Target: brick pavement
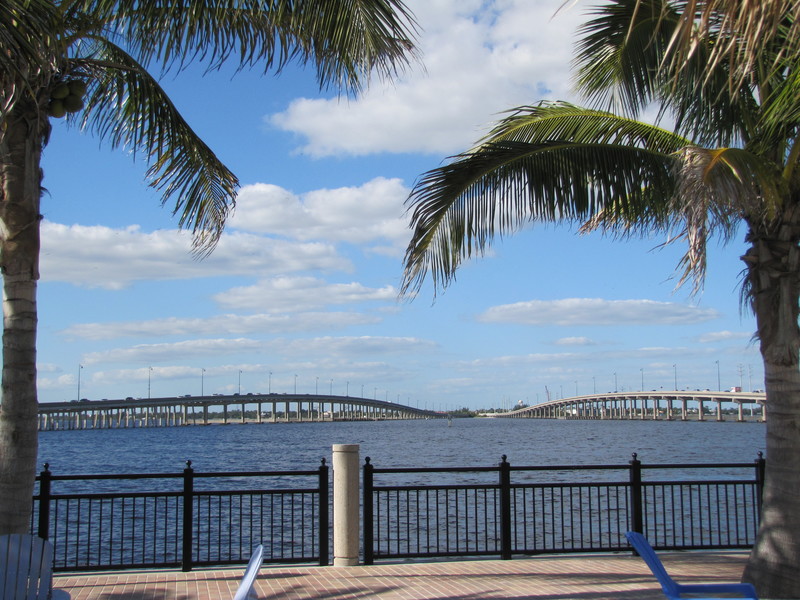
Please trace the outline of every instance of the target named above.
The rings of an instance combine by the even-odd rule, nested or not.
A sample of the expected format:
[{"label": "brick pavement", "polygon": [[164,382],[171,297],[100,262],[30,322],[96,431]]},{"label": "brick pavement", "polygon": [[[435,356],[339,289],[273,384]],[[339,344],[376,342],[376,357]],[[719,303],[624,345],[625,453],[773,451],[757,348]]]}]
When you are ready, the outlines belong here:
[{"label": "brick pavement", "polygon": [[[622,553],[609,555],[567,555],[520,558],[509,561],[493,560],[468,560],[429,562],[384,563],[372,566],[341,567],[297,566],[263,566],[256,583],[258,598],[274,600],[358,600],[368,598],[382,600],[514,600],[528,598],[539,600],[664,600],[658,585],[640,558]],[[200,569],[187,573],[174,570],[56,574],[54,587],[68,591],[73,600],[212,600],[232,598],[243,572],[241,568]],[[677,552],[660,554],[669,573],[681,583],[738,582],[747,554],[738,552]]]}]

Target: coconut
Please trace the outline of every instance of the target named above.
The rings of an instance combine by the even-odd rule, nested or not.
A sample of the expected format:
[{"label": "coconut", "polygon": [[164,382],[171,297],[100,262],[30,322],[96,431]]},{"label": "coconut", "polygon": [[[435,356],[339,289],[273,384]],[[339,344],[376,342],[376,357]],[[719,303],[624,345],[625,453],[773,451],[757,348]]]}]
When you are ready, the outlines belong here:
[{"label": "coconut", "polygon": [[63,99],[63,103],[64,109],[68,112],[73,113],[78,111],[83,108],[84,104],[82,97],[74,94],[69,95]]},{"label": "coconut", "polygon": [[69,95],[71,90],[69,85],[65,82],[61,82],[56,85],[53,89],[50,96],[54,99],[63,99]]},{"label": "coconut", "polygon": [[74,95],[78,96],[82,96],[86,93],[87,89],[87,85],[85,81],[78,79],[72,79],[68,83],[69,92]]},{"label": "coconut", "polygon": [[65,116],[66,112],[63,101],[59,99],[52,99],[48,106],[48,113],[50,117],[57,118],[62,118]]}]

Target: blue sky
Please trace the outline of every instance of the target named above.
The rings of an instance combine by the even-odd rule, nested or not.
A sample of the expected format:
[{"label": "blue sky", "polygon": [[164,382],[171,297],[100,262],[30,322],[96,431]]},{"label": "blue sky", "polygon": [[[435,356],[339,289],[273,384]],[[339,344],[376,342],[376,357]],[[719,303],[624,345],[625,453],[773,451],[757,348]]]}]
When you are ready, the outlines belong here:
[{"label": "blue sky", "polygon": [[663,238],[619,241],[597,235],[581,236],[569,227],[538,226],[498,242],[487,256],[463,265],[454,284],[436,296],[428,285],[413,302],[397,300],[403,252],[410,235],[403,202],[418,176],[474,143],[505,109],[546,99],[578,100],[572,93],[569,69],[576,28],[585,18],[586,1],[555,14],[563,0],[409,0],[420,26],[421,61],[392,83],[375,81],[361,97],[347,99],[319,91],[312,72],[291,68],[278,77],[252,72],[203,74],[199,67],[162,81],[185,118],[242,181],[237,210],[215,252],[201,262],[190,256],[190,235],[177,231],[177,221],[144,182],[146,163],[59,122],[44,155],[45,188],[38,348],[40,402],[64,401],[82,396],[90,399],[246,392],[348,393],[439,409],[500,407],[595,391],[685,388],[763,388],[763,372],[751,315],[739,309],[742,237],[725,247],[712,245],[704,293],[691,298],[689,288],[675,291],[675,270],[683,248],[657,249]]}]

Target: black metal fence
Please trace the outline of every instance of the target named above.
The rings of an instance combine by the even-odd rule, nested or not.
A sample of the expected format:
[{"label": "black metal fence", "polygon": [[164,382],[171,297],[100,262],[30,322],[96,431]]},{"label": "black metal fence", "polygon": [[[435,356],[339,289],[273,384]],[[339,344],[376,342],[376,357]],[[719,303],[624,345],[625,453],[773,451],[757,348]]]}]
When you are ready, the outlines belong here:
[{"label": "black metal fence", "polygon": [[[370,565],[375,559],[452,556],[498,556],[508,560],[515,554],[620,551],[630,549],[624,534],[630,529],[644,533],[657,549],[749,548],[754,543],[759,518],[765,461],[760,455],[756,463],[643,465],[635,455],[628,465],[552,466],[513,466],[505,460],[493,467],[439,468],[376,468],[367,457],[363,470],[363,560]],[[246,563],[254,545],[263,544],[267,563],[315,562],[327,566],[330,555],[330,471],[324,460],[318,470],[203,473],[194,472],[189,461],[183,473],[126,475],[53,475],[47,466],[38,478],[39,488],[34,498],[31,531],[54,543],[54,567],[59,571],[120,568],[178,567],[188,571],[194,566]]]},{"label": "black metal fence", "polygon": [[[32,531],[54,543],[54,569],[62,570],[146,567],[180,567],[186,572],[193,567],[246,562],[255,545],[264,544],[266,561],[276,563],[315,562],[324,565],[329,563],[329,469],[324,460],[318,470],[205,473],[194,472],[189,461],[183,473],[127,475],[52,475],[47,465],[38,478],[39,493],[34,496]],[[104,487],[108,491],[87,493],[86,482],[92,482],[93,488]]]},{"label": "black metal fence", "polygon": [[[624,533],[632,529],[644,533],[656,547],[665,549],[746,548],[753,545],[758,525],[765,459],[761,457],[754,463],[659,465],[643,465],[635,455],[628,465],[558,466],[511,467],[505,456],[497,467],[459,468],[376,468],[367,457],[363,470],[364,561],[367,565],[379,558],[498,555],[508,560],[515,554],[616,551],[629,549]],[[392,485],[375,485],[375,477],[412,480],[422,475],[440,480],[434,485],[414,482]],[[683,479],[658,480],[659,471],[668,472],[682,470]]]}]

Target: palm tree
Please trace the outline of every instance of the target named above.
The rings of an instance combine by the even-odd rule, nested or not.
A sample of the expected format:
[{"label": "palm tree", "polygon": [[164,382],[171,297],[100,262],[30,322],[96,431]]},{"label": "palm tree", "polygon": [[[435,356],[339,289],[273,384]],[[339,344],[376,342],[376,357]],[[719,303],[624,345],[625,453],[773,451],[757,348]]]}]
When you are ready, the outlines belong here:
[{"label": "palm tree", "polygon": [[[406,252],[403,292],[413,296],[429,275],[436,290],[449,285],[462,261],[485,251],[495,235],[511,233],[530,223],[563,221],[580,224],[582,231],[603,230],[624,237],[662,232],[670,242],[686,242],[686,251],[680,263],[681,283],[692,280],[699,291],[705,271],[706,244],[713,238],[730,240],[743,228],[747,244],[743,298],[754,311],[765,372],[767,399],[767,467],[760,526],[743,578],[755,584],[761,597],[800,598],[800,434],[800,392],[798,306],[800,299],[800,85],[797,2],[747,3],[713,0],[612,0],[592,10],[591,19],[582,27],[575,60],[578,88],[588,100],[589,109],[564,103],[545,103],[513,109],[476,147],[420,177],[408,200],[414,234]],[[779,5],[783,11],[755,38],[728,24],[741,22],[741,14],[728,12],[744,6]],[[663,127],[635,120],[646,107],[657,107]],[[689,51],[677,34],[687,22],[693,24]],[[702,16],[710,27],[696,24]],[[755,40],[762,51],[753,53]]]},{"label": "palm tree", "polygon": [[0,5],[0,258],[4,289],[2,403],[0,407],[0,534],[28,531],[36,465],[37,439],[36,340],[40,202],[42,191],[41,154],[51,132],[50,119],[66,117],[71,124],[90,130],[113,147],[135,151],[149,162],[149,184],[162,192],[163,203],[171,203],[181,226],[193,231],[194,248],[200,255],[212,251],[235,199],[238,180],[190,128],[149,70],[154,67],[162,74],[200,60],[213,70],[230,60],[238,61],[239,69],[258,67],[276,72],[292,61],[315,67],[319,84],[351,92],[360,89],[372,72],[390,78],[412,58],[416,24],[401,0],[224,0],[188,2],[143,2],[136,0],[4,0]]}]

